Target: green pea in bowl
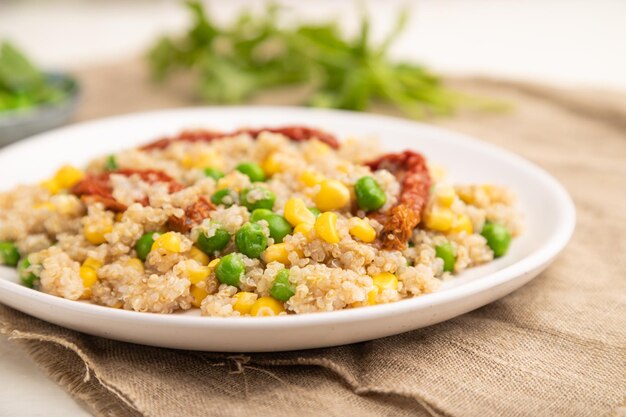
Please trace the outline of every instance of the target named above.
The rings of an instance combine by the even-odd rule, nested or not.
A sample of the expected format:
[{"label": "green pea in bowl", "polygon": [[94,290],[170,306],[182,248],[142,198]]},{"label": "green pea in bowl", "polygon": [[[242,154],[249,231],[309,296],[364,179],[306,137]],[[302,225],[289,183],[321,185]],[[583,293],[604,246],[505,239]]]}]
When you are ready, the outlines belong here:
[{"label": "green pea in bowl", "polygon": [[79,96],[79,86],[75,79],[68,75],[59,73],[45,73],[44,77],[47,83],[56,87],[65,93],[59,100],[52,103],[47,103],[34,106],[9,110],[0,110],[0,147],[38,133],[46,131],[62,125],[71,118],[75,111]]}]

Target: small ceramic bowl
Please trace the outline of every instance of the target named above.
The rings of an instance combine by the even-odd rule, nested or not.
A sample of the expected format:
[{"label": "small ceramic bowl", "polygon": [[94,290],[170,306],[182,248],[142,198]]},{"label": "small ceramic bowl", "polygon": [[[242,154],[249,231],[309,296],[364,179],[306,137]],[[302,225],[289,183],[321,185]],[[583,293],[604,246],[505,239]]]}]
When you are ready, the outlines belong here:
[{"label": "small ceramic bowl", "polygon": [[10,143],[30,136],[65,124],[71,117],[75,111],[79,96],[79,86],[75,79],[67,75],[58,73],[46,73],[45,76],[50,82],[60,86],[67,91],[67,95],[62,101],[52,104],[46,104],[27,109],[4,111],[0,111],[0,147]]}]

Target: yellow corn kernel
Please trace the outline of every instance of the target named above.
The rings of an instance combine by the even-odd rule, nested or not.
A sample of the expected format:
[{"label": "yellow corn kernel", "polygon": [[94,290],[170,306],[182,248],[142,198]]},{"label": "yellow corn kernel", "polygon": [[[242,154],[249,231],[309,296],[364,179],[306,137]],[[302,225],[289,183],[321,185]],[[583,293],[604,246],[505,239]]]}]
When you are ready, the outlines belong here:
[{"label": "yellow corn kernel", "polygon": [[271,176],[284,170],[283,164],[282,164],[277,156],[277,153],[272,153],[262,161],[261,166],[264,172],[267,176]]},{"label": "yellow corn kernel", "polygon": [[496,185],[490,184],[485,184],[481,186],[483,191],[488,198],[491,203],[507,203],[507,198],[506,193],[503,192],[502,188]]},{"label": "yellow corn kernel", "polygon": [[56,173],[54,179],[59,185],[62,188],[70,188],[82,179],[84,175],[82,171],[70,165],[66,165],[59,169]]},{"label": "yellow corn kernel", "polygon": [[325,212],[320,215],[317,219],[315,223],[315,228],[317,235],[325,241],[329,243],[337,243],[341,240],[338,233],[337,228],[337,221],[338,219],[336,214],[332,212]]},{"label": "yellow corn kernel", "polygon": [[168,232],[159,236],[154,242],[151,249],[153,251],[160,249],[163,249],[169,252],[176,253],[180,253],[181,240],[179,236],[174,232]]},{"label": "yellow corn kernel", "polygon": [[99,269],[104,264],[98,260],[94,258],[89,257],[83,262],[83,266],[91,268],[95,270]]},{"label": "yellow corn kernel", "polygon": [[181,165],[185,168],[189,169],[193,167],[193,159],[192,155],[184,155],[181,161]]},{"label": "yellow corn kernel", "polygon": [[202,168],[209,167],[217,169],[222,169],[224,165],[223,160],[220,154],[215,151],[211,151],[202,154],[198,161],[198,168]]},{"label": "yellow corn kernel", "polygon": [[455,233],[459,233],[464,232],[468,234],[468,235],[473,233],[473,226],[469,216],[465,214],[462,214],[455,217],[452,224],[450,232]]},{"label": "yellow corn kernel", "polygon": [[326,180],[321,183],[319,191],[315,197],[314,201],[318,209],[322,211],[327,211],[340,209],[346,206],[350,201],[350,190],[342,182],[335,180]]},{"label": "yellow corn kernel", "polygon": [[351,225],[349,231],[351,235],[357,238],[366,243],[372,243],[376,238],[376,233],[375,229],[371,226],[367,220],[356,217],[351,220]]},{"label": "yellow corn kernel", "polygon": [[311,231],[314,227],[314,225],[309,223],[301,223],[294,227],[294,234],[297,233],[301,233],[307,239]]},{"label": "yellow corn kernel", "polygon": [[52,203],[54,206],[55,210],[64,215],[75,215],[81,213],[82,207],[78,199],[73,196],[67,195],[59,195],[54,198]]},{"label": "yellow corn kernel", "polygon": [[227,178],[226,180],[227,177],[223,177],[219,179],[218,178],[216,185],[216,189],[219,190],[230,187],[230,182]]},{"label": "yellow corn kernel", "polygon": [[213,269],[219,264],[220,260],[220,258],[217,258],[208,263],[208,267],[212,269]]},{"label": "yellow corn kernel", "polygon": [[439,165],[436,165],[428,164],[428,169],[430,174],[432,178],[435,182],[438,182],[442,180],[446,177],[446,170],[443,166]]},{"label": "yellow corn kernel", "polygon": [[451,228],[454,216],[450,210],[446,209],[433,208],[430,213],[428,213],[425,219],[426,225],[427,228],[438,231],[445,232]]},{"label": "yellow corn kernel", "polygon": [[91,289],[97,280],[97,273],[96,269],[84,265],[79,268],[79,276],[82,278],[84,290],[81,298],[91,298]]},{"label": "yellow corn kernel", "polygon": [[197,262],[202,265],[208,265],[210,260],[209,256],[197,247],[196,246],[192,246],[189,253],[189,257]]},{"label": "yellow corn kernel", "polygon": [[239,292],[234,297],[236,301],[233,306],[234,310],[239,312],[242,315],[249,314],[253,306],[257,300],[258,296],[257,294],[250,292]]},{"label": "yellow corn kernel", "polygon": [[195,307],[200,308],[202,302],[208,295],[208,293],[205,288],[202,288],[195,285],[190,286],[190,294],[191,294],[193,298],[191,302],[191,304]]},{"label": "yellow corn kernel", "polygon": [[288,256],[288,252],[285,243],[277,243],[279,244],[274,244],[270,246],[265,250],[264,255],[264,259],[266,263],[275,262],[273,261],[279,262],[285,265],[289,264]]},{"label": "yellow corn kernel", "polygon": [[204,151],[206,152],[188,154],[183,157],[181,161],[181,165],[185,168],[189,169],[196,168],[203,168],[207,167],[220,168],[223,166],[223,162],[219,154],[214,151]]},{"label": "yellow corn kernel", "polygon": [[90,267],[82,265],[79,270],[79,274],[83,281],[83,286],[86,288],[90,288],[94,285],[97,280],[97,271]]},{"label": "yellow corn kernel", "polygon": [[312,187],[316,185],[320,184],[326,179],[323,175],[315,171],[307,170],[302,173],[299,177],[299,181],[308,187]]},{"label": "yellow corn kernel", "polygon": [[269,296],[261,297],[251,306],[250,313],[253,316],[274,316],[279,314],[285,311],[284,308],[283,303]]},{"label": "yellow corn kernel", "polygon": [[124,303],[123,302],[118,300],[119,301],[117,301],[111,306],[112,308],[121,309],[124,305]]},{"label": "yellow corn kernel", "polygon": [[377,297],[379,290],[377,289],[373,289],[369,291],[367,295],[367,304],[370,305],[376,305],[377,303]]},{"label": "yellow corn kernel", "polygon": [[218,190],[229,188],[237,192],[238,192],[244,187],[248,186],[249,182],[248,177],[238,171],[234,171],[221,178],[217,181],[216,188]]},{"label": "yellow corn kernel", "polygon": [[131,267],[137,271],[142,274],[146,271],[145,270],[144,264],[142,260],[138,258],[132,258],[127,261],[126,262],[127,266]]},{"label": "yellow corn kernel", "polygon": [[377,303],[377,297],[379,290],[375,288],[367,292],[366,298],[364,301],[360,301],[354,302],[349,305],[352,307],[362,307],[370,305],[376,305]]},{"label": "yellow corn kernel", "polygon": [[196,261],[191,261],[187,263],[186,273],[187,277],[192,284],[196,284],[207,279],[210,274],[211,270],[208,266],[199,265]]},{"label": "yellow corn kernel", "polygon": [[329,153],[331,149],[327,144],[318,140],[313,140],[308,143],[308,147],[306,151],[306,157],[310,160],[314,160]]},{"label": "yellow corn kernel", "polygon": [[453,204],[456,194],[453,187],[449,186],[443,186],[441,187],[437,187],[436,192],[436,198],[438,203],[443,207],[449,207]]},{"label": "yellow corn kernel", "polygon": [[351,166],[349,163],[345,162],[338,164],[336,168],[341,172],[346,173],[350,172]]},{"label": "yellow corn kernel", "polygon": [[472,192],[471,187],[461,187],[456,190],[460,199],[467,204],[472,204],[474,201],[474,196]]},{"label": "yellow corn kernel", "polygon": [[488,184],[484,184],[480,186],[480,187],[486,195],[490,198],[491,198],[497,193],[496,188],[494,185]]},{"label": "yellow corn kernel", "polygon": [[44,209],[50,211],[54,211],[56,210],[56,206],[52,203],[48,201],[39,203],[33,205],[33,209],[40,210]]},{"label": "yellow corn kernel", "polygon": [[100,224],[89,224],[84,227],[84,234],[86,239],[91,243],[97,245],[104,243],[106,240],[104,236],[112,231],[112,227],[111,222],[107,221]]},{"label": "yellow corn kernel", "polygon": [[388,272],[383,272],[372,277],[374,285],[380,290],[391,289],[397,290],[398,285],[398,281],[397,276],[393,274]]},{"label": "yellow corn kernel", "polygon": [[293,226],[297,226],[298,224],[305,223],[312,224],[316,222],[315,216],[307,207],[303,200],[296,198],[292,198],[287,201],[285,205],[284,212],[285,217],[289,223]]},{"label": "yellow corn kernel", "polygon": [[62,187],[61,186],[56,179],[49,179],[41,182],[40,185],[44,188],[48,190],[50,194],[55,194],[59,192]]}]

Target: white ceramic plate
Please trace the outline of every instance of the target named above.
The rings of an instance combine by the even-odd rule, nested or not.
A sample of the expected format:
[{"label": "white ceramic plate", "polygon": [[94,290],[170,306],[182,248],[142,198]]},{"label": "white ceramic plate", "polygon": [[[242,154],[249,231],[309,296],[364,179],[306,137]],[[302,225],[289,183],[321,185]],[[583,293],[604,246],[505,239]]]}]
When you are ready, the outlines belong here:
[{"label": "white ceramic plate", "polygon": [[55,324],[90,334],[130,342],[172,348],[218,351],[278,351],[331,346],[369,340],[408,331],[444,321],[492,302],[525,284],[547,267],[568,242],[575,224],[575,212],[570,196],[556,180],[540,168],[513,154],[460,134],[400,119],[348,112],[274,107],[231,107],[227,108],[204,108],[163,111],[132,115],[79,124],[34,137],[0,151],[0,188],[8,189],[19,183],[40,181],[65,162],[82,166],[91,157],[140,144],[167,134],[174,134],[185,128],[203,127],[227,130],[243,126],[275,126],[289,124],[303,124],[324,129],[343,137],[378,137],[390,152],[411,148],[421,151],[431,160],[446,166],[452,181],[505,184],[517,193],[525,224],[525,234],[514,240],[508,254],[492,263],[472,269],[445,283],[439,292],[394,303],[327,313],[255,318],[224,318],[200,317],[197,311],[166,315],[132,312],[63,299],[20,286],[14,269],[0,267],[0,301],[25,313]]}]

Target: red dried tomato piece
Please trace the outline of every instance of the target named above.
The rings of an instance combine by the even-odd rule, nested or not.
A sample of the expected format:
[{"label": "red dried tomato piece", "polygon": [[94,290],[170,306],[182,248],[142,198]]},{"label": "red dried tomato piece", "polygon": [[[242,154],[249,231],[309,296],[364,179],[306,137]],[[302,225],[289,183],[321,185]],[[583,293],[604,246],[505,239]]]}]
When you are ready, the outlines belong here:
[{"label": "red dried tomato piece", "polygon": [[[113,190],[110,181],[110,175],[117,174],[127,176],[138,175],[142,180],[151,184],[159,182],[167,183],[169,192],[171,193],[182,190],[184,186],[176,181],[168,175],[161,171],[157,170],[120,169],[115,171],[106,172],[87,176],[71,188],[71,192],[80,197],[87,204],[98,202],[102,203],[106,209],[117,212],[122,212],[127,209],[126,205],[119,202],[113,197]],[[148,204],[147,198],[142,201],[137,201],[144,205]]]},{"label": "red dried tomato piece", "polygon": [[185,131],[175,137],[164,138],[140,147],[141,150],[165,149],[172,143],[181,141],[192,142],[210,142],[217,139],[220,139],[246,133],[251,135],[255,139],[264,131],[281,134],[296,142],[306,141],[315,138],[327,144],[333,148],[339,149],[339,141],[332,135],[317,129],[301,126],[287,126],[283,127],[275,128],[241,129],[228,133],[213,131],[202,130],[190,131]]},{"label": "red dried tomato piece", "polygon": [[388,154],[366,164],[373,170],[386,169],[397,178],[401,185],[401,190],[398,203],[386,213],[376,213],[372,216],[384,225],[381,235],[383,247],[387,249],[403,249],[410,238],[413,230],[421,222],[423,212],[428,201],[431,182],[431,178],[427,167],[425,158],[419,153],[408,150],[401,153]]},{"label": "red dried tomato piece", "polygon": [[210,211],[214,210],[215,206],[211,202],[207,201],[204,197],[200,197],[197,201],[186,208],[183,217],[170,216],[167,223],[168,229],[182,233],[187,233],[196,225],[201,223],[205,219],[209,217]]}]

